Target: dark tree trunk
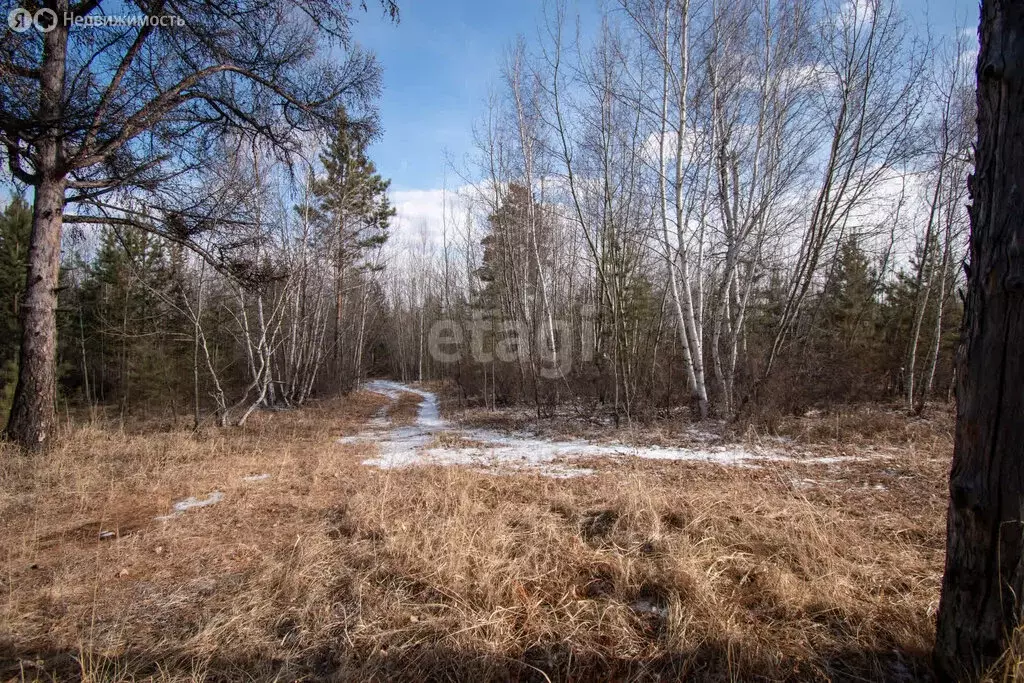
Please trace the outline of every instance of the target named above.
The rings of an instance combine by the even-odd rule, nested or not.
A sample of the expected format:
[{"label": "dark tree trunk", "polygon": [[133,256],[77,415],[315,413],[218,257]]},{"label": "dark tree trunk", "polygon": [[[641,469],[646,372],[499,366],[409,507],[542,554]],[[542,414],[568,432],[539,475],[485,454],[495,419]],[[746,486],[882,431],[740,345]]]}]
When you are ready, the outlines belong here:
[{"label": "dark tree trunk", "polygon": [[[30,449],[40,449],[52,439],[56,426],[55,400],[56,396],[56,311],[66,171],[62,168],[61,139],[58,131],[61,124],[67,41],[67,28],[60,20],[56,27],[45,35],[41,74],[39,121],[44,127],[38,149],[33,217],[24,303],[21,310],[22,335],[18,381],[6,430],[8,438]],[[61,0],[55,8],[58,17],[63,17],[67,9],[67,0]]]},{"label": "dark tree trunk", "polygon": [[1024,2],[1005,0],[982,0],[980,29],[981,47],[978,64],[978,136],[975,176],[972,181],[970,263],[962,341],[956,369],[958,413],[947,525],[947,558],[938,618],[935,660],[939,676],[946,680],[973,680],[999,657],[1019,623],[1024,596],[1024,527],[1024,346],[1024,214],[1020,213],[1024,200]]}]

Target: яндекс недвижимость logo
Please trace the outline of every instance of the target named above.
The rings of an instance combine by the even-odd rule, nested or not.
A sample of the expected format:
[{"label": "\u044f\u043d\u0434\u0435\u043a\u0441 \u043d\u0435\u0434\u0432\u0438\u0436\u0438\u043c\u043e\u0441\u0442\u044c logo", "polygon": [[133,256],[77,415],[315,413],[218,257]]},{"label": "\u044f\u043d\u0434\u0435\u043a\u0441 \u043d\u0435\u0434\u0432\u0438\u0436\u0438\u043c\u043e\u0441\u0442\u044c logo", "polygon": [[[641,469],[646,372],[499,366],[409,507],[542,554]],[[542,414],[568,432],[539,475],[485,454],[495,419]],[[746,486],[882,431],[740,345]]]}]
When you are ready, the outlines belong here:
[{"label": "\u044f\u043d\u0434\u0435\u043a\u0441 \u043d\u0435\u0434\u0432\u0438\u0436\u0438\u043c\u043e\u0441\u0442\u044c logo", "polygon": [[[185,23],[181,17],[170,15],[77,15],[69,12],[63,17],[63,23],[70,28],[91,28],[111,26],[121,26],[140,27],[149,25],[161,27],[181,26]],[[57,12],[49,8],[40,8],[33,13],[27,9],[19,7],[11,10],[8,15],[8,25],[11,30],[22,34],[33,28],[42,33],[48,33],[58,25],[59,19]]]}]

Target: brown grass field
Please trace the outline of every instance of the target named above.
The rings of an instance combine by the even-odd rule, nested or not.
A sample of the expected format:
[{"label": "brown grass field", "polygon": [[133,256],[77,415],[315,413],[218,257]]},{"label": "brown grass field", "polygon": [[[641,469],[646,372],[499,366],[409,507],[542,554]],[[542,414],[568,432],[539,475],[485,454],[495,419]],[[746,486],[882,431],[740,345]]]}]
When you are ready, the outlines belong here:
[{"label": "brown grass field", "polygon": [[[388,399],[366,392],[290,412],[260,414],[244,429],[191,431],[153,422],[126,426],[68,425],[61,446],[33,459],[4,446],[0,454],[0,543],[3,595],[0,611],[0,680],[174,681],[355,680],[528,680],[532,681],[645,680],[927,680],[943,558],[946,478],[951,450],[952,418],[944,408],[919,421],[879,408],[789,420],[778,431],[819,454],[868,454],[872,459],[826,466],[784,462],[749,468],[623,458],[597,461],[595,476],[560,480],[532,474],[496,475],[457,467],[380,471],[359,464],[373,446],[335,443],[337,437],[355,433]],[[163,520],[176,500],[222,491],[223,501]],[[405,393],[391,409],[396,422],[412,418],[418,397]],[[672,428],[651,429],[648,439],[672,440]]]}]

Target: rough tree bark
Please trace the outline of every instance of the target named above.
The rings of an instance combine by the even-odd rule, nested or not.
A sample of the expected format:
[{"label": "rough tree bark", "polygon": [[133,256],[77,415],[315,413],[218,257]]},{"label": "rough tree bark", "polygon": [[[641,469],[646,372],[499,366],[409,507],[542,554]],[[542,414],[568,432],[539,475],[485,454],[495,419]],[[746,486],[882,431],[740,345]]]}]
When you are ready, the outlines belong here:
[{"label": "rough tree bark", "polygon": [[1024,4],[1005,0],[982,0],[980,29],[981,47],[978,62],[978,139],[975,176],[972,181],[970,264],[961,350],[957,362],[957,394],[958,412],[947,524],[947,558],[938,618],[935,662],[940,678],[947,680],[971,680],[999,657],[1020,620],[1024,590],[1024,536],[1021,532],[1024,510],[1024,358],[1019,345],[1024,333],[1024,224],[1020,212],[1024,176]]},{"label": "rough tree bark", "polygon": [[[66,181],[62,167],[60,134],[57,125],[62,118],[68,31],[63,22],[57,22],[56,26],[45,35],[40,79],[40,100],[37,117],[43,129],[39,150],[39,166],[36,171],[35,197],[25,298],[21,309],[22,335],[19,375],[6,432],[8,437],[30,449],[38,450],[52,440],[56,426],[56,324],[57,290]],[[67,10],[67,1],[63,0],[56,5],[57,16],[62,16]]]}]

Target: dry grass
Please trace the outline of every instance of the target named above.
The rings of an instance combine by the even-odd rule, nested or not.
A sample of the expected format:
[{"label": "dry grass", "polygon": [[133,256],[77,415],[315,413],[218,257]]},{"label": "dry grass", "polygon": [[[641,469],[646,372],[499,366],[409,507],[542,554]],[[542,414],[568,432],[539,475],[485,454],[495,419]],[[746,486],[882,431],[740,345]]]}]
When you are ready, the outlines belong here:
[{"label": "dry grass", "polygon": [[474,448],[485,448],[486,444],[480,441],[469,438],[463,434],[456,431],[452,431],[442,430],[434,434],[428,448],[449,448],[453,449]]},{"label": "dry grass", "polygon": [[1000,658],[985,674],[981,679],[980,683],[1009,683],[1024,680],[1024,625],[1016,629],[1010,639],[1009,646]]},{"label": "dry grass", "polygon": [[418,394],[410,392],[402,392],[394,403],[388,408],[387,415],[390,421],[394,424],[400,426],[406,426],[412,424],[415,420],[422,397]]},{"label": "dry grass", "polygon": [[880,445],[903,446],[911,445],[930,448],[940,448],[952,443],[955,418],[952,404],[934,402],[922,416],[908,416],[904,404],[836,406],[827,412],[815,412],[802,417],[788,417],[779,419],[774,433],[810,443],[839,443],[851,446],[876,446]]},{"label": "dry grass", "polygon": [[[335,444],[336,437],[357,432],[385,401],[365,393],[295,412],[260,415],[247,429],[203,432],[77,428],[48,456],[32,461],[5,449],[0,455],[0,543],[4,603],[0,609],[0,679],[31,680],[271,680],[320,679],[479,680],[656,680],[926,680],[942,562],[944,485],[949,446],[942,431],[890,452],[881,464],[815,470],[797,462],[766,469],[729,469],[697,464],[628,460],[599,462],[596,476],[558,481],[531,475],[495,476],[457,468],[380,471],[360,466],[369,446]],[[223,502],[161,522],[175,500],[223,491]],[[389,414],[398,422],[418,403],[403,396]],[[794,483],[806,478],[829,479],[829,486],[802,488]],[[265,480],[243,481],[244,476],[265,473]]]},{"label": "dry grass", "polygon": [[[584,410],[581,406],[563,405],[552,411],[553,415],[538,419],[536,410],[520,407],[492,410],[485,408],[473,408],[461,411],[452,410],[452,416],[463,427],[515,432],[525,431],[543,437],[558,440],[584,439],[596,442],[613,441],[635,446],[683,446],[695,443],[694,434],[687,429],[687,423],[681,420],[658,420],[628,424],[624,420],[619,429],[614,429],[612,417]],[[717,432],[724,430],[724,424],[716,422],[708,425]]]}]

